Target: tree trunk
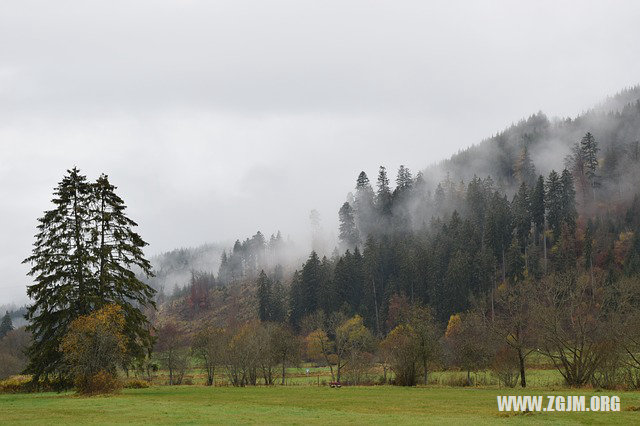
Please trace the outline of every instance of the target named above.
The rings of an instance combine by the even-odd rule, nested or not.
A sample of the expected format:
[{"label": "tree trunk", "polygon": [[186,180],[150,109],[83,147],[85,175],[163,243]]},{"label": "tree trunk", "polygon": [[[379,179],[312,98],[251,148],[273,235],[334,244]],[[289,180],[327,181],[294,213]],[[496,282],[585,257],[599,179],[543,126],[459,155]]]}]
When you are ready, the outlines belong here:
[{"label": "tree trunk", "polygon": [[522,352],[522,348],[518,348],[518,353],[520,370],[521,386],[523,388],[527,387],[526,386],[525,365],[525,360]]},{"label": "tree trunk", "polygon": [[502,280],[503,282],[506,281],[506,274],[505,255],[504,246],[503,244],[502,251]]},{"label": "tree trunk", "polygon": [[545,276],[547,273],[547,249],[546,234],[547,226],[546,215],[544,219],[543,236],[543,242],[544,262],[544,270]]},{"label": "tree trunk", "polygon": [[283,358],[282,363],[282,380],[281,384],[284,385],[285,385],[285,379],[286,369],[285,358]]},{"label": "tree trunk", "polygon": [[376,281],[372,279],[372,283],[374,300],[374,307],[376,319],[376,331],[378,336],[382,335],[381,334],[380,326],[379,321],[378,305],[377,298],[375,282]]}]

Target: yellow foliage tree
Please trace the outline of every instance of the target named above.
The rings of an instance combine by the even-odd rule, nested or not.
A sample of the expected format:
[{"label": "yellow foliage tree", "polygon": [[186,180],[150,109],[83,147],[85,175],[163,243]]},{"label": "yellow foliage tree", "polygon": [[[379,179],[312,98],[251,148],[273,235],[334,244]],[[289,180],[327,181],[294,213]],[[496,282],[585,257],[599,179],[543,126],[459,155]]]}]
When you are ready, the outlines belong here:
[{"label": "yellow foliage tree", "polygon": [[450,317],[445,334],[445,337],[449,338],[450,337],[460,332],[462,324],[461,318],[460,314],[454,314],[450,316]]},{"label": "yellow foliage tree", "polygon": [[73,375],[76,388],[78,392],[87,394],[113,392],[120,388],[117,376],[117,367],[122,361],[126,352],[125,319],[121,306],[114,304],[110,304],[88,315],[79,317],[72,321],[68,332],[62,340],[61,349],[65,361]]}]

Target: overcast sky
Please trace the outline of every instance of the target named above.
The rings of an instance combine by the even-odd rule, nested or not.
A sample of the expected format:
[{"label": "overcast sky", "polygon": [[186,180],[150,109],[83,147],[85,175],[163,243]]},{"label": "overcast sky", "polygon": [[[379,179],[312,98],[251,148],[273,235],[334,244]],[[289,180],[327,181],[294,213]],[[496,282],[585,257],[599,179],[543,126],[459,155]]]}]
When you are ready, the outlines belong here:
[{"label": "overcast sky", "polygon": [[107,172],[129,206],[129,216],[138,221],[150,255],[177,247],[248,237],[260,229],[267,235],[279,229],[294,238],[307,239],[310,209],[318,209],[327,232],[336,228],[337,210],[361,169],[374,178],[378,165],[385,164],[393,173],[402,162],[415,171],[499,131],[511,123],[540,110],[552,116],[575,115],[612,93],[640,82],[640,2],[606,1],[457,2],[453,1],[236,1],[47,1],[0,1],[0,303],[26,301],[27,266],[19,264],[30,252],[37,219],[49,207],[52,189],[67,169],[76,165],[91,178]]}]

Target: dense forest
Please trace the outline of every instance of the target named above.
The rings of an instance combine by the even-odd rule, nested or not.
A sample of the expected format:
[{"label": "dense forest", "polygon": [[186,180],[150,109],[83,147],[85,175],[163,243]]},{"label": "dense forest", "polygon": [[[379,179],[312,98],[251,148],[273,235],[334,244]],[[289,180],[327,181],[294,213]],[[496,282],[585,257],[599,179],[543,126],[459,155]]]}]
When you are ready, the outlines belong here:
[{"label": "dense forest", "polygon": [[[577,272],[604,273],[609,281],[634,272],[637,253],[638,200],[636,190],[640,175],[640,87],[635,87],[622,92],[576,118],[550,120],[541,112],[474,146],[414,175],[402,165],[395,176],[395,186],[383,165],[372,179],[361,171],[345,203],[336,209],[340,220],[339,245],[332,253],[311,253],[302,266],[297,268],[279,233],[266,238],[260,231],[222,253],[217,274],[208,281],[206,293],[237,285],[250,287],[260,303],[253,312],[265,319],[286,320],[299,330],[303,318],[318,310],[362,316],[366,325],[381,337],[389,331],[390,306],[398,298],[432,307],[439,321],[446,322],[452,314],[467,310],[476,299],[489,296],[504,282],[516,283],[528,277],[540,278],[557,271],[575,268]],[[190,278],[173,294],[190,299],[201,281]],[[192,273],[215,272],[192,267]]]}]

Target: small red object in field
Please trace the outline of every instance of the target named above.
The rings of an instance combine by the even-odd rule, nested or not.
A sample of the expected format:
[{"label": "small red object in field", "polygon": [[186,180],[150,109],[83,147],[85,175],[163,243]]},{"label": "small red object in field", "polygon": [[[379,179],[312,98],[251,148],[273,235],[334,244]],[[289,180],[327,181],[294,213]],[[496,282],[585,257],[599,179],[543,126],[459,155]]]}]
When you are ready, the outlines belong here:
[{"label": "small red object in field", "polygon": [[330,382],[329,385],[331,388],[339,388],[341,387],[341,383],[339,382]]}]

